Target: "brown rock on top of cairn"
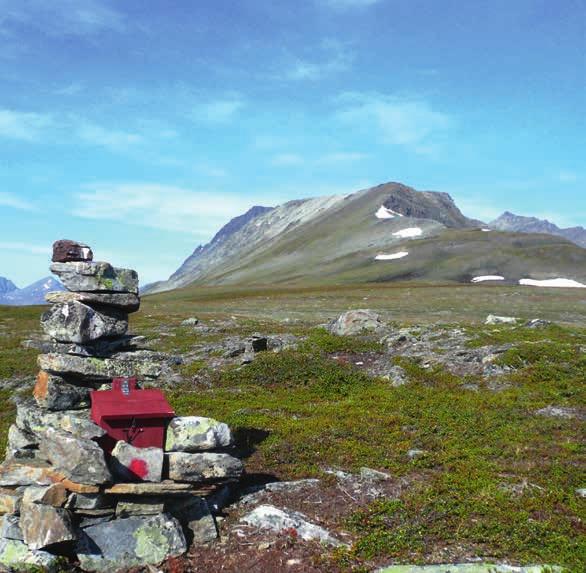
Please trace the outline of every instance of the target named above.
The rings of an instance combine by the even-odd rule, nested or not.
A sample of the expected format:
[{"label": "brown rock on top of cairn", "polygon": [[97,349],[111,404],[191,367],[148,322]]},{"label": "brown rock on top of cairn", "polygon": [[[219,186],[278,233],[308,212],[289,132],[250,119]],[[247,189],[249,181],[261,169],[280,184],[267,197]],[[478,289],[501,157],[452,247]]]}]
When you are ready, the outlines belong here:
[{"label": "brown rock on top of cairn", "polygon": [[52,262],[89,262],[93,260],[93,253],[90,247],[84,244],[69,240],[58,240],[53,245],[53,251]]}]

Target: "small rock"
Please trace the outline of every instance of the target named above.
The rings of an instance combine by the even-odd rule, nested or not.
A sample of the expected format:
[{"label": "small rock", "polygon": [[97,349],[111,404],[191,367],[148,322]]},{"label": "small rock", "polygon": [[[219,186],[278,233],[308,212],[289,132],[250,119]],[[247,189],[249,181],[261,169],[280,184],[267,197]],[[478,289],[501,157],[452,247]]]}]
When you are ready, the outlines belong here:
[{"label": "small rock", "polygon": [[122,518],[152,515],[158,515],[165,512],[166,503],[159,498],[152,499],[144,498],[139,501],[129,501],[123,500],[119,501],[116,507],[116,518]]},{"label": "small rock", "polygon": [[53,249],[52,262],[59,262],[63,263],[68,262],[80,262],[78,261],[91,262],[93,259],[93,253],[90,247],[84,244],[69,240],[61,240],[54,242]]},{"label": "small rock", "polygon": [[546,328],[552,325],[552,322],[548,321],[544,319],[532,319],[528,321],[527,321],[524,326],[528,328],[535,329]]},{"label": "small rock", "polygon": [[200,482],[233,479],[238,479],[241,475],[243,471],[243,465],[240,460],[227,454],[211,453],[194,453],[174,452],[167,454],[169,465],[169,475],[170,479],[181,482]]},{"label": "small rock", "polygon": [[53,304],[41,317],[41,326],[45,333],[55,340],[62,342],[71,342],[79,344],[86,344],[102,338],[121,336],[125,334],[128,329],[128,315],[121,311],[104,307],[98,311],[80,302],[73,301],[65,303]]},{"label": "small rock", "polygon": [[57,292],[50,292],[45,295],[45,300],[52,304],[66,303],[74,301],[80,302],[92,306],[104,307],[102,306],[114,307],[129,313],[138,311],[140,306],[140,299],[137,294],[127,293],[106,293],[78,292],[61,291]]},{"label": "small rock", "polygon": [[7,567],[12,571],[24,571],[31,570],[35,567],[41,568],[48,572],[56,571],[59,561],[59,557],[43,551],[31,551],[23,541],[11,539],[6,539],[0,538],[0,565]]},{"label": "small rock", "polygon": [[402,367],[397,365],[392,365],[388,370],[386,377],[390,380],[393,387],[399,387],[404,385],[408,383],[408,379],[406,371]]},{"label": "small rock", "polygon": [[518,319],[514,317],[501,316],[493,315],[492,314],[487,316],[485,323],[486,325],[509,324],[517,324]]},{"label": "small rock", "polygon": [[384,326],[378,314],[371,310],[366,309],[350,310],[342,314],[338,318],[328,325],[328,330],[333,334],[341,336],[357,335],[369,331],[378,331]]},{"label": "small rock", "polygon": [[420,457],[425,455],[425,451],[418,449],[410,449],[407,453],[407,457],[411,460],[413,460]]},{"label": "small rock", "polygon": [[56,262],[51,265],[50,270],[58,276],[63,284],[68,290],[78,292],[121,292],[138,294],[138,274],[133,270],[112,267],[109,263],[101,262],[68,262],[64,263]]},{"label": "small rock", "polygon": [[260,529],[267,529],[278,533],[284,530],[295,530],[299,537],[307,541],[316,540],[327,545],[336,546],[344,545],[323,528],[308,521],[305,515],[300,513],[287,510],[282,510],[276,507],[269,505],[261,505],[245,516],[240,521]]},{"label": "small rock", "polygon": [[558,407],[550,405],[541,409],[536,411],[536,415],[548,417],[560,418],[567,419],[573,419],[579,417],[579,415],[576,409],[567,407]]},{"label": "small rock", "polygon": [[391,475],[383,472],[366,467],[362,467],[360,470],[360,477],[367,480],[372,481],[388,481],[391,479]]},{"label": "small rock", "polygon": [[90,406],[90,392],[91,388],[68,383],[62,378],[48,373],[44,371],[40,371],[33,391],[33,395],[38,406],[49,410],[60,411],[81,408],[86,408]]},{"label": "small rock", "polygon": [[213,541],[218,538],[218,533],[214,517],[211,513],[210,508],[206,500],[198,496],[191,495],[187,497],[178,497],[168,501],[168,511],[184,525],[186,530],[188,543],[203,544]]},{"label": "small rock", "polygon": [[116,520],[85,528],[77,547],[78,558],[82,569],[108,573],[137,566],[156,565],[171,557],[178,557],[188,549],[179,521],[166,514],[145,518],[136,517]]},{"label": "small rock", "polygon": [[32,503],[22,505],[21,509],[20,526],[23,534],[23,538],[28,547],[33,550],[43,549],[58,544],[75,541],[77,537],[72,521],[70,513],[66,510],[46,505]]},{"label": "small rock", "polygon": [[172,419],[167,429],[165,446],[165,450],[169,452],[195,452],[226,447],[231,445],[232,441],[231,431],[227,425],[210,418],[192,416],[190,417],[177,417]]},{"label": "small rock", "polygon": [[19,522],[19,518],[15,515],[5,515],[0,518],[0,539],[10,539],[14,540],[23,541],[23,537]]},{"label": "small rock", "polygon": [[114,475],[126,481],[135,481],[160,482],[162,477],[164,454],[162,449],[153,447],[145,448],[137,448],[123,441],[118,441],[111,453],[110,468]]},{"label": "small rock", "polygon": [[586,488],[578,488],[580,489],[576,489],[576,494],[579,496],[577,497],[586,498]]},{"label": "small rock", "polygon": [[181,322],[181,326],[186,327],[191,327],[196,326],[199,324],[199,320],[195,317],[191,317],[187,319],[186,319]]},{"label": "small rock", "polygon": [[35,503],[57,507],[62,507],[68,499],[68,493],[65,487],[62,484],[58,483],[47,486],[30,487],[26,488],[23,495],[22,504],[25,505]]},{"label": "small rock", "polygon": [[9,489],[0,489],[0,514],[15,514],[19,512],[22,499],[24,493],[21,491]]}]

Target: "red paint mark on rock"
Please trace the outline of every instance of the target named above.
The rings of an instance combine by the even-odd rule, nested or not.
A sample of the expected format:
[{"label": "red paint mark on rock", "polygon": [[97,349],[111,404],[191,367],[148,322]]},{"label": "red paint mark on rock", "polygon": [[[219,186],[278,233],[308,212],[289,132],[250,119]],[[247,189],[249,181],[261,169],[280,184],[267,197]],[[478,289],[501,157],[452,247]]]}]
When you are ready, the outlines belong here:
[{"label": "red paint mark on rock", "polygon": [[143,479],[147,476],[148,472],[148,466],[144,459],[133,458],[128,467],[131,473],[133,473],[137,478]]}]

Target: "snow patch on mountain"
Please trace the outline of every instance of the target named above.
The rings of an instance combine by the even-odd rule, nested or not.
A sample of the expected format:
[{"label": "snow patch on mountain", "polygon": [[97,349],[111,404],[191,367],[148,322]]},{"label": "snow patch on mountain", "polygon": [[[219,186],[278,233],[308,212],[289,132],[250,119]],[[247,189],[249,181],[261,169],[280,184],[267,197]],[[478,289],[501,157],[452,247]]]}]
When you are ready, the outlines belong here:
[{"label": "snow patch on mountain", "polygon": [[422,229],[418,227],[411,228],[407,228],[393,233],[394,236],[402,238],[411,238],[421,236],[423,233]]},{"label": "snow patch on mountain", "polygon": [[520,280],[519,285],[542,287],[572,288],[586,288],[586,284],[583,284],[571,279],[561,278],[541,280],[529,279],[525,278]]},{"label": "snow patch on mountain", "polygon": [[391,219],[397,217],[403,217],[403,215],[397,212],[387,208],[383,205],[382,204],[376,213],[375,212],[375,217],[379,219]]},{"label": "snow patch on mountain", "polygon": [[506,279],[502,276],[498,275],[487,275],[485,276],[481,276],[475,277],[470,281],[473,283],[478,283],[488,281],[502,281]]},{"label": "snow patch on mountain", "polygon": [[400,259],[406,257],[409,253],[405,251],[404,251],[392,254],[380,254],[375,257],[375,260],[393,260]]}]

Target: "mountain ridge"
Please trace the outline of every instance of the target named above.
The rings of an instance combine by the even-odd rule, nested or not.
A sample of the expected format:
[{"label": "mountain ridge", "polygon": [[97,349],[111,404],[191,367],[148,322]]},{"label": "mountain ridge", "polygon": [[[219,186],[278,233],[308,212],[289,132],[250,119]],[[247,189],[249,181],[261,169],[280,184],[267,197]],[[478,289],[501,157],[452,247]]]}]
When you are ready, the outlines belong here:
[{"label": "mountain ridge", "polygon": [[[59,281],[50,276],[48,276],[20,289],[16,287],[12,290],[4,293],[0,290],[0,305],[18,306],[46,304],[44,296],[48,292],[65,290]],[[7,281],[13,284],[12,281]]]}]

